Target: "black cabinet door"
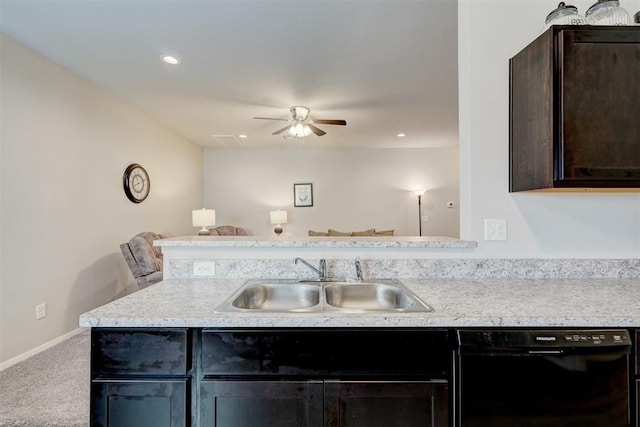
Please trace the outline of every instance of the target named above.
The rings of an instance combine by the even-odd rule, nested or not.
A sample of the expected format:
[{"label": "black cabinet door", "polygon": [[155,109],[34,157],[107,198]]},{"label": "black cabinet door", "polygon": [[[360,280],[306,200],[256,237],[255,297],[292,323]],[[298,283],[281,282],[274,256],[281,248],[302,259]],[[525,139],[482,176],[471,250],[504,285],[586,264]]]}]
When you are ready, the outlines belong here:
[{"label": "black cabinet door", "polygon": [[640,380],[637,380],[636,383],[636,427],[640,427]]},{"label": "black cabinet door", "polygon": [[173,380],[169,381],[96,381],[92,383],[91,423],[92,427],[185,427],[187,423],[188,412],[187,403],[187,380]]},{"label": "black cabinet door", "polygon": [[201,383],[200,394],[201,413],[200,420],[200,425],[210,427],[322,427],[323,421],[323,385],[321,381],[220,381],[206,380]]},{"label": "black cabinet door", "polygon": [[395,382],[327,381],[325,387],[326,427],[449,427],[449,402],[448,383],[444,381],[436,382]]},{"label": "black cabinet door", "polygon": [[188,330],[183,328],[138,328],[134,329],[116,328],[92,328],[91,366],[92,378],[101,379],[128,378],[132,376],[143,377],[174,376],[186,377],[191,365],[191,358],[189,334]]},{"label": "black cabinet door", "polygon": [[640,331],[636,331],[636,375],[640,377]]}]

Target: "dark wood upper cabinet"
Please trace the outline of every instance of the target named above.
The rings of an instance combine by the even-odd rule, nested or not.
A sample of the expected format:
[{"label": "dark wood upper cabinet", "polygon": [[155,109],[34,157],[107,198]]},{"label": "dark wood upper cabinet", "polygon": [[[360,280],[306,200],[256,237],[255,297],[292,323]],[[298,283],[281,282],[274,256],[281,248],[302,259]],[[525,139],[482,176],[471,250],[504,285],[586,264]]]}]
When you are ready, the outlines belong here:
[{"label": "dark wood upper cabinet", "polygon": [[564,26],[553,26],[510,60],[510,192],[531,190],[568,191],[618,189],[622,191],[640,191],[640,27]]}]

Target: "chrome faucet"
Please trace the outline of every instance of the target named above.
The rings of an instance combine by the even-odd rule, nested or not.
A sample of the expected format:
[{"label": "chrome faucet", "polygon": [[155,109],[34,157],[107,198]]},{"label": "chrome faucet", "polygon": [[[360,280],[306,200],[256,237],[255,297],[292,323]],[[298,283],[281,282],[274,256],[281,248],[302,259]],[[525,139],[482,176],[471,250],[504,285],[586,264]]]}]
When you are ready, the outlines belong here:
[{"label": "chrome faucet", "polygon": [[319,280],[323,280],[327,278],[327,272],[326,261],[325,259],[321,259],[319,263],[319,267],[317,268],[313,266],[302,258],[296,257],[294,260],[295,265],[299,263],[297,262],[301,262],[313,271],[318,274]]},{"label": "chrome faucet", "polygon": [[356,277],[358,281],[362,281],[363,279],[363,274],[360,259],[360,257],[356,257],[355,262]]}]

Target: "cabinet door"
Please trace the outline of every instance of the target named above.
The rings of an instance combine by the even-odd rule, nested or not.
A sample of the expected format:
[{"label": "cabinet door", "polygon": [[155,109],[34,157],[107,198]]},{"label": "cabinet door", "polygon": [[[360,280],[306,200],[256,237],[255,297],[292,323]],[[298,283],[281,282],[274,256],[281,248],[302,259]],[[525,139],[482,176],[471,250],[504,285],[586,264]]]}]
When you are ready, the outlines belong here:
[{"label": "cabinet door", "polygon": [[640,94],[640,30],[621,28],[608,31],[589,29],[559,31],[559,104],[560,108],[559,127],[559,157],[556,167],[557,179],[573,186],[575,181],[605,186],[607,182],[622,185],[640,182]]},{"label": "cabinet door", "polygon": [[449,427],[449,407],[448,386],[447,382],[369,382],[327,381],[325,387],[326,427]]},{"label": "cabinet door", "polygon": [[640,427],[640,380],[637,380],[636,383],[636,427]]},{"label": "cabinet door", "polygon": [[97,379],[114,379],[119,377],[126,378],[133,376],[149,377],[168,376],[186,376],[190,367],[190,345],[189,334],[186,329],[138,328],[134,329],[114,328],[92,328],[91,366],[92,378]]},{"label": "cabinet door", "polygon": [[96,381],[92,382],[91,426],[96,427],[182,427],[186,426],[188,412],[187,403],[187,380],[179,381]]},{"label": "cabinet door", "polygon": [[200,425],[210,427],[321,427],[323,422],[323,386],[321,381],[212,381],[206,380],[201,383],[201,420]]},{"label": "cabinet door", "polygon": [[640,331],[636,331],[636,375],[640,377]]}]

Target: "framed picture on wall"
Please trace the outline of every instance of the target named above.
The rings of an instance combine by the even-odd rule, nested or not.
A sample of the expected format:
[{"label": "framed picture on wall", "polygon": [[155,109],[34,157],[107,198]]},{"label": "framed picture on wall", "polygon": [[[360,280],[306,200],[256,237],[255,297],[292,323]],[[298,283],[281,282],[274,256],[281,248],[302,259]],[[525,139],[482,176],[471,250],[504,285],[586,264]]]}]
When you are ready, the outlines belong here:
[{"label": "framed picture on wall", "polygon": [[294,207],[313,207],[313,185],[310,183],[301,183],[299,184],[294,184]]}]

